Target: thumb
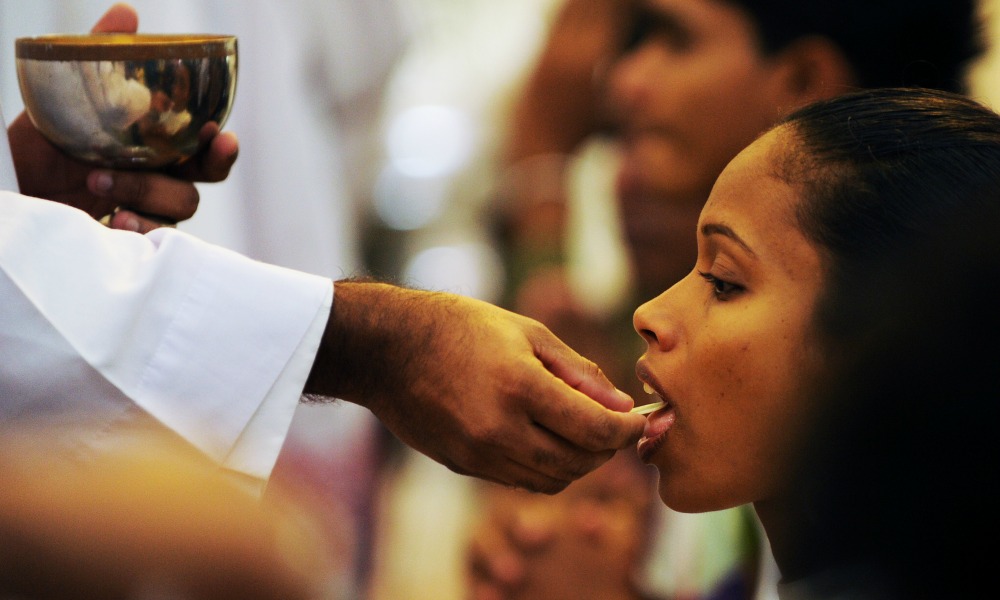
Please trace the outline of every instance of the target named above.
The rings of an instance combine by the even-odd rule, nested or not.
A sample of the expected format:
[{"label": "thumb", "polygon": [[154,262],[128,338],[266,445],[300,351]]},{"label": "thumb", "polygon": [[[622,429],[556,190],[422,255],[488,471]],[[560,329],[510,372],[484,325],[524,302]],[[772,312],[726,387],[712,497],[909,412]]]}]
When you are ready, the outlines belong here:
[{"label": "thumb", "polygon": [[137,31],[138,27],[138,15],[133,7],[125,3],[116,3],[105,12],[91,30],[92,33],[133,33]]}]

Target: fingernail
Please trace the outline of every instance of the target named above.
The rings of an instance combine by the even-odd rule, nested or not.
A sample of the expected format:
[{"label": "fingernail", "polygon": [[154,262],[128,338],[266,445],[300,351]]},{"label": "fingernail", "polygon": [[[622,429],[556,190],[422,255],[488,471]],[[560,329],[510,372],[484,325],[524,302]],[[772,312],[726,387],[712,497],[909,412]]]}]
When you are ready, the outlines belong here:
[{"label": "fingernail", "polygon": [[91,191],[97,194],[108,194],[112,189],[114,182],[112,174],[107,171],[95,171],[91,176]]},{"label": "fingernail", "polygon": [[140,232],[140,223],[137,218],[128,215],[122,219],[121,228],[128,231],[136,232]]}]

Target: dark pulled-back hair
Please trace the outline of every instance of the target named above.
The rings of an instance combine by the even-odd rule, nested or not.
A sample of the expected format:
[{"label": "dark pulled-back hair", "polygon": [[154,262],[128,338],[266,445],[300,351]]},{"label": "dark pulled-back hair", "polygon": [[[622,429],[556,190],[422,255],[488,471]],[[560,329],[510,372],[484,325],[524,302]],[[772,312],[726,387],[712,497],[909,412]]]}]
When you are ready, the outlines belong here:
[{"label": "dark pulled-back hair", "polygon": [[745,10],[755,23],[762,48],[766,52],[776,52],[802,37],[813,35],[825,36],[840,47],[852,65],[860,87],[927,87],[959,92],[964,91],[965,72],[970,62],[981,54],[984,48],[977,4],[974,0],[723,0]]},{"label": "dark pulled-back hair", "polygon": [[848,286],[857,275],[869,268],[871,262],[911,238],[929,234],[952,215],[977,211],[1000,202],[1000,115],[966,97],[942,91],[910,88],[884,88],[860,91],[814,104],[788,115],[778,126],[789,130],[792,149],[774,166],[777,176],[801,190],[801,201],[796,208],[798,224],[805,236],[817,244],[823,257],[828,291]]},{"label": "dark pulled-back hair", "polygon": [[866,586],[860,575],[874,577],[881,589],[874,599],[986,598],[995,592],[994,569],[1000,554],[993,546],[981,550],[983,535],[1000,523],[1000,448],[995,431],[1000,418],[1000,348],[993,339],[1000,330],[1000,240],[1000,117],[969,99],[925,90],[873,90],[808,108],[787,120],[806,158],[790,165],[792,178],[808,182],[800,214],[805,233],[825,247],[840,279],[828,287],[817,311],[817,327],[829,359],[827,374],[816,383],[817,413],[802,437],[805,451],[796,455],[796,488],[806,501],[796,540],[802,551],[821,555],[818,565],[851,565],[833,584],[843,588]]}]

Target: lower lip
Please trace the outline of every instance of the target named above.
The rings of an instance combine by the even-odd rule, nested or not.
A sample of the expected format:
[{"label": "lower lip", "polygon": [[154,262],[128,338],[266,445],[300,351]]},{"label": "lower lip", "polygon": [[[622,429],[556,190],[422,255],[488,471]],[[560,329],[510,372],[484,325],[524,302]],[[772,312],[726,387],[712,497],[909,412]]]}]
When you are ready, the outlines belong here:
[{"label": "lower lip", "polygon": [[660,446],[660,438],[651,439],[643,437],[638,443],[637,452],[641,461],[648,464]]},{"label": "lower lip", "polygon": [[637,444],[637,451],[641,460],[648,463],[655,454],[666,441],[666,435],[675,422],[676,416],[672,408],[659,411],[649,416],[644,435]]}]

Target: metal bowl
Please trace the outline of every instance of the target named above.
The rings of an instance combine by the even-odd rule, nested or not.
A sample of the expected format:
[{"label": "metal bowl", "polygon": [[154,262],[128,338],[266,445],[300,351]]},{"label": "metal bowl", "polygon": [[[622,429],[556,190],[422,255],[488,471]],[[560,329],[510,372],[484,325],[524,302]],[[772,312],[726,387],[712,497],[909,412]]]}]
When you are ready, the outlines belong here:
[{"label": "metal bowl", "polygon": [[50,35],[16,40],[17,75],[26,112],[37,129],[52,143],[74,157],[93,164],[116,168],[158,169],[184,161],[199,150],[199,134],[208,123],[223,127],[233,105],[237,72],[237,39],[230,35],[87,34],[83,35]]}]

